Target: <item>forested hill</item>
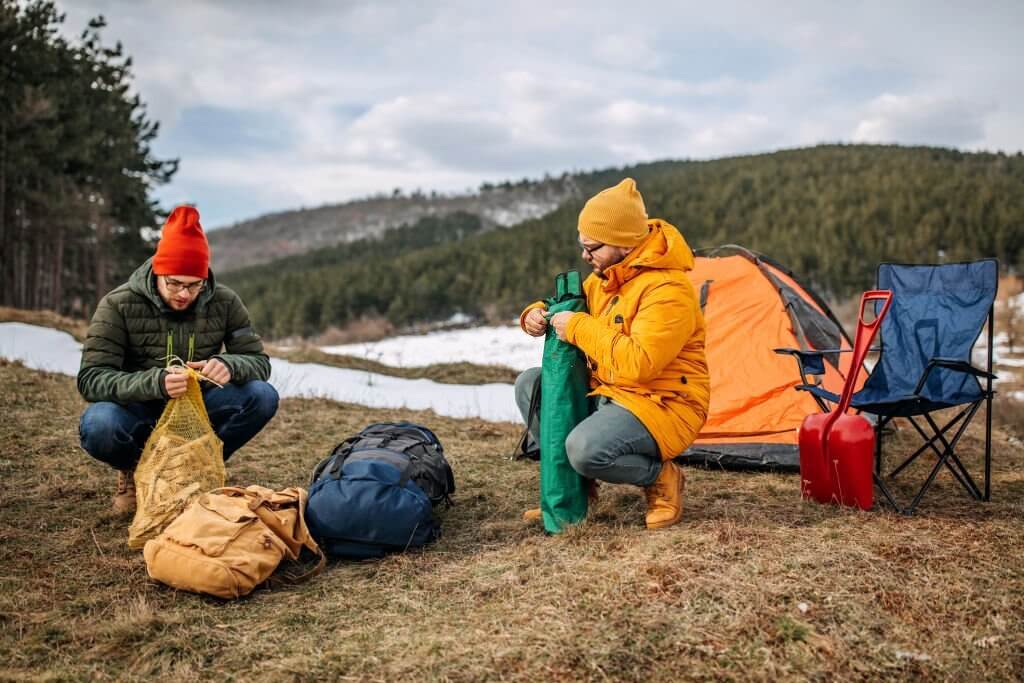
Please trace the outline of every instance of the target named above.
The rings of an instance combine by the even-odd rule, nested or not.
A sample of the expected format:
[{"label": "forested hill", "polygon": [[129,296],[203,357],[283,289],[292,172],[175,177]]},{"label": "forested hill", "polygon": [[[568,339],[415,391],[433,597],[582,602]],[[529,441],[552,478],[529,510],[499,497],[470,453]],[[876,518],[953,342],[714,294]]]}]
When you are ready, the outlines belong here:
[{"label": "forested hill", "polygon": [[379,236],[382,232],[415,222],[420,219],[460,213],[470,213],[478,216],[485,227],[499,226],[506,227],[546,214],[580,192],[569,174],[556,179],[549,178],[539,181],[522,180],[494,185],[485,183],[478,192],[455,195],[426,194],[419,190],[408,195],[397,189],[389,195],[376,196],[340,204],[278,212],[242,222],[230,227],[208,231],[212,251],[213,265],[217,272],[224,272],[362,239]]},{"label": "forested hill", "polygon": [[512,317],[524,303],[549,294],[554,274],[568,267],[583,267],[576,245],[576,217],[584,198],[628,175],[636,178],[651,216],[665,219],[680,228],[693,247],[738,243],[773,256],[829,296],[844,297],[871,286],[875,265],[881,261],[930,262],[997,256],[1005,269],[1024,265],[1024,157],[919,147],[832,145],[703,162],[669,161],[571,176],[580,191],[549,214],[502,230],[480,231],[479,219],[464,213],[424,220],[378,238],[226,274],[221,280],[240,291],[263,331],[272,336],[307,335],[369,315],[383,315],[396,325],[446,318],[457,311],[488,320]]}]

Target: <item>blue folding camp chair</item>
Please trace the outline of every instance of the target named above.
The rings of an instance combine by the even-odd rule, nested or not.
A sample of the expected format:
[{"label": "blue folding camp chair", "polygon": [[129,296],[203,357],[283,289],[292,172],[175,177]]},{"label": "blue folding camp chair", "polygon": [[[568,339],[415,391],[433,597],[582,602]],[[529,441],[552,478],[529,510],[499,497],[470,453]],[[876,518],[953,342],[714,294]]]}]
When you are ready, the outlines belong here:
[{"label": "blue folding camp chair", "polygon": [[[972,262],[932,265],[881,264],[877,269],[877,289],[893,291],[891,309],[881,325],[880,357],[861,390],[852,396],[852,409],[877,416],[875,466],[876,482],[890,503],[900,509],[881,482],[883,428],[896,417],[906,418],[925,442],[888,475],[894,477],[925,452],[932,451],[937,459],[922,487],[902,513],[912,514],[941,469],[945,466],[970,495],[977,500],[990,500],[991,447],[991,404],[993,396],[993,351],[994,303],[998,282],[998,260],[985,259]],[[955,451],[959,441],[984,401],[986,405],[986,419],[983,493]],[[823,355],[837,350],[805,351],[779,350],[796,356],[803,383],[795,388],[812,393],[822,406],[838,403],[840,397],[808,381],[807,375],[824,374]],[[971,351],[986,324],[988,330],[987,363],[984,371],[971,365]],[[960,407],[958,413],[940,428],[933,415],[936,411]],[[924,421],[932,434],[922,427]]]}]

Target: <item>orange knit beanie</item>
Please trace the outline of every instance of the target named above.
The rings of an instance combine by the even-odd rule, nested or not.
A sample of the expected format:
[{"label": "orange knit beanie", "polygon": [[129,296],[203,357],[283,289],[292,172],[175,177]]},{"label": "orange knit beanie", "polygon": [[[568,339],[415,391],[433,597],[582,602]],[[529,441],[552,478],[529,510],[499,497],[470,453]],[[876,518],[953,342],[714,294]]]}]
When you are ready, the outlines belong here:
[{"label": "orange knit beanie", "polygon": [[617,185],[602,191],[587,201],[579,216],[578,225],[579,232],[587,237],[605,244],[622,247],[635,247],[648,236],[647,214],[643,200],[632,178],[626,178]]},{"label": "orange knit beanie", "polygon": [[199,213],[195,208],[188,206],[178,206],[172,212],[163,226],[161,237],[152,261],[153,273],[157,275],[184,275],[204,279],[208,279],[210,254],[208,243],[199,221]]}]

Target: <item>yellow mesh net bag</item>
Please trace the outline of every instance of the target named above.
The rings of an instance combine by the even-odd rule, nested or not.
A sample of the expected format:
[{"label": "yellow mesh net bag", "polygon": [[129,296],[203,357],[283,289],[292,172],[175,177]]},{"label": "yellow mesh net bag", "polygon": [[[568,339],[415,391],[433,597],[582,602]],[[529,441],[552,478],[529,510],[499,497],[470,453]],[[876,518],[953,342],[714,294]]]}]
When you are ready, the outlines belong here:
[{"label": "yellow mesh net bag", "polygon": [[223,444],[214,431],[208,416],[199,385],[200,374],[189,367],[177,366],[172,370],[188,374],[187,391],[183,396],[169,400],[160,418],[146,443],[135,473],[137,509],[129,530],[128,547],[137,549],[142,548],[146,541],[155,537],[184,510],[191,501],[203,493],[225,485],[225,469],[223,459]]}]

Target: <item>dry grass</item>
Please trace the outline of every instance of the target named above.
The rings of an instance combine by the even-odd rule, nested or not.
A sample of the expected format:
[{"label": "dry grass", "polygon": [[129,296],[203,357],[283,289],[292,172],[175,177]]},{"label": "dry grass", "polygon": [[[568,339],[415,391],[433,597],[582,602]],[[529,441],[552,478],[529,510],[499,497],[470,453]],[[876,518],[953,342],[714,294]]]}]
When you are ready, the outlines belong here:
[{"label": "dry grass", "polygon": [[[588,524],[556,538],[518,518],[536,500],[537,465],[504,460],[518,434],[515,426],[442,418],[429,413],[375,410],[318,400],[285,400],[270,427],[228,463],[231,483],[282,486],[304,482],[312,465],[342,437],[372,421],[405,417],[430,424],[443,440],[458,477],[457,505],[444,513],[445,537],[425,552],[363,563],[334,563],[311,583],[286,589],[258,591],[247,599],[227,603],[167,589],[147,579],[141,556],[125,547],[127,521],[107,512],[114,475],[78,450],[75,431],[81,403],[71,379],[0,362],[1,472],[5,495],[0,514],[0,679],[110,679],[352,680],[847,679],[1019,680],[1024,673],[1024,451],[997,434],[993,502],[970,502],[944,473],[915,517],[844,511],[798,502],[795,476],[688,470],[687,511],[682,525],[652,533],[642,528],[643,502],[635,488],[606,486]],[[964,439],[969,462],[977,468],[980,440],[974,430]]]},{"label": "dry grass", "polygon": [[80,342],[85,340],[88,324],[87,320],[66,317],[50,310],[34,310],[22,309],[0,306],[0,322],[18,322],[57,329],[69,333]]},{"label": "dry grass", "polygon": [[365,358],[327,353],[312,345],[305,344],[295,348],[284,349],[271,345],[267,345],[267,353],[272,356],[293,362],[316,363],[335,367],[365,371],[410,379],[427,379],[441,383],[459,384],[514,383],[519,372],[507,367],[498,365],[478,365],[466,362],[433,364],[426,366],[405,368],[390,366]]},{"label": "dry grass", "polygon": [[348,323],[345,327],[331,326],[310,340],[314,345],[325,346],[377,341],[396,334],[397,330],[387,319],[379,316],[364,316]]}]

